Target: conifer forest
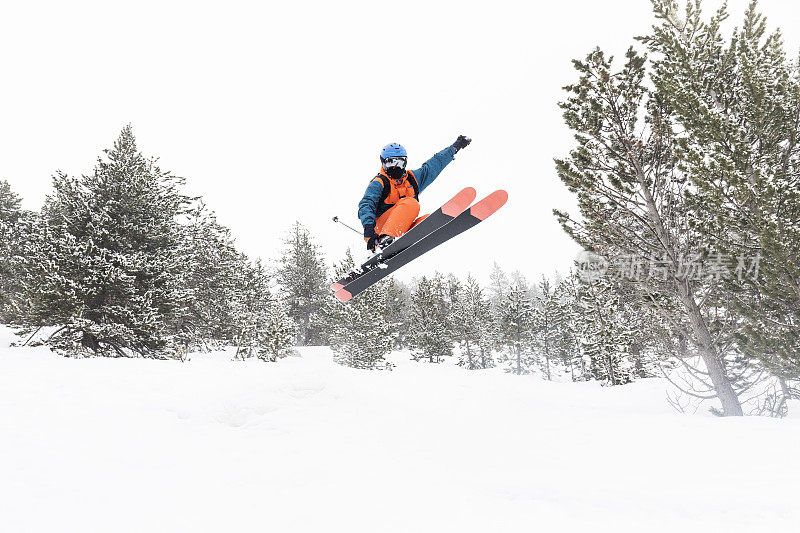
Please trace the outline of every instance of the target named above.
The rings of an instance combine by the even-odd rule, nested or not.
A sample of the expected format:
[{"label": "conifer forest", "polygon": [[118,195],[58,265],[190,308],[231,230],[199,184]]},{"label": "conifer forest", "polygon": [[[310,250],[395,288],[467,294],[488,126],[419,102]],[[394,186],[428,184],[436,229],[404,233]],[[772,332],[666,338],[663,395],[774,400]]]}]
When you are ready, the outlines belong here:
[{"label": "conifer forest", "polygon": [[[0,481],[0,531],[53,530],[56,524],[35,508],[40,496],[71,531],[89,517],[89,530],[468,531],[589,531],[790,531],[799,526],[796,499],[800,467],[796,460],[800,389],[800,57],[787,41],[800,35],[798,20],[768,20],[769,6],[753,1],[742,9],[704,0],[649,0],[650,20],[643,31],[631,29],[625,48],[587,47],[565,67],[566,77],[537,72],[537,82],[559,88],[551,102],[567,144],[536,177],[543,199],[555,189],[568,201],[551,201],[546,216],[577,254],[562,271],[541,272],[504,258],[504,249],[547,254],[536,242],[540,229],[500,223],[529,207],[513,180],[528,180],[527,156],[479,134],[433,188],[461,189],[456,176],[467,167],[492,168],[481,147],[518,160],[518,173],[507,176],[508,204],[476,232],[457,236],[461,242],[476,238],[475,274],[456,268],[444,245],[426,253],[437,259],[435,271],[391,274],[343,303],[330,288],[369,258],[361,236],[339,227],[351,240],[343,247],[305,209],[327,193],[324,173],[330,154],[299,163],[308,174],[308,198],[280,196],[281,181],[295,178],[264,170],[263,209],[298,204],[293,217],[259,230],[280,244],[259,256],[243,251],[236,224],[221,223],[220,200],[163,161],[169,153],[154,153],[135,113],[120,124],[81,173],[53,170],[43,198],[27,198],[24,179],[0,173],[0,457]],[[467,6],[451,6],[423,24],[432,49],[439,50],[434,35]],[[100,512],[90,512],[64,484],[83,475]],[[447,98],[459,99],[461,88],[431,94],[431,117],[448,121]],[[310,85],[296,95],[300,108],[318,109]],[[353,223],[358,198],[335,209]],[[138,497],[158,516],[128,512]],[[287,46],[280,57],[306,57],[307,49]],[[339,80],[339,62],[318,76]],[[275,137],[300,137],[299,128],[282,128]],[[268,56],[268,68],[295,70]],[[226,101],[253,97],[246,88]],[[423,214],[437,209],[422,196]],[[387,120],[406,111],[380,111]],[[405,83],[430,83],[428,75]],[[498,113],[492,121],[516,120]]]}]

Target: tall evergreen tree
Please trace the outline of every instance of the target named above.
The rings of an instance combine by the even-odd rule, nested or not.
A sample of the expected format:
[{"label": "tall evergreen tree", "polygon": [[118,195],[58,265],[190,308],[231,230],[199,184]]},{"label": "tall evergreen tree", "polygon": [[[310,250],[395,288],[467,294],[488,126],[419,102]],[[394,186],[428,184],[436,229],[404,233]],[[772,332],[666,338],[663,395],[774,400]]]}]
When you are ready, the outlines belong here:
[{"label": "tall evergreen tree", "polygon": [[[321,317],[336,362],[345,366],[363,369],[391,369],[392,365],[384,358],[391,352],[396,334],[395,326],[386,320],[386,316],[390,314],[388,309],[387,292],[388,282],[384,280],[376,284],[346,303],[342,303],[329,295],[322,312]],[[349,249],[345,257],[334,267],[334,280],[340,278],[355,268],[355,262]]]},{"label": "tall evergreen tree", "polygon": [[575,271],[571,270],[568,276],[561,281],[556,287],[552,298],[554,310],[552,317],[554,329],[558,332],[552,343],[554,351],[561,362],[569,370],[572,381],[580,381],[588,378],[588,372],[583,355],[580,328],[580,321],[582,314],[582,310],[580,306],[580,287],[581,283]]},{"label": "tall evergreen tree", "polygon": [[691,258],[703,256],[709,251],[697,227],[698,220],[686,199],[690,190],[681,162],[676,156],[676,139],[671,107],[660,94],[649,89],[645,80],[647,59],[630,48],[624,66],[618,71],[612,70],[612,63],[600,49],[590,52],[585,61],[574,61],[579,77],[578,83],[567,87],[568,99],[561,104],[567,125],[574,131],[577,146],[566,159],[557,161],[557,171],[563,182],[577,195],[581,217],[577,221],[566,213],[555,212],[565,230],[588,250],[602,252],[613,264],[628,257],[663,260],[663,277],[647,277],[638,282],[647,286],[645,293],[655,295],[651,302],[674,301],[683,321],[690,325],[693,343],[702,359],[715,393],[725,415],[742,415],[742,409],[724,361],[725,332],[720,336],[713,331],[712,322],[717,307],[713,299],[705,298],[712,285],[685,268],[685,262]]},{"label": "tall evergreen tree", "polygon": [[[743,277],[737,260],[728,266],[731,271],[721,281],[726,287],[720,299],[728,312],[737,313],[735,338],[742,353],[786,378],[800,377],[800,237],[800,97],[800,64],[787,60],[780,31],[768,34],[765,18],[758,12],[756,1],[751,2],[740,28],[728,39],[722,37],[721,24],[729,16],[724,6],[706,21],[702,15],[699,3],[688,3],[682,16],[675,1],[653,0],[660,23],[644,41],[658,58],[654,63],[652,79],[660,97],[672,110],[680,131],[675,151],[693,188],[687,200],[696,216],[695,227],[715,252],[730,258],[746,257],[747,263]],[[755,256],[760,256],[757,270],[752,265]]]},{"label": "tall evergreen tree", "polygon": [[12,191],[8,182],[0,179],[0,323],[6,323],[11,321],[16,317],[19,303],[20,281],[19,262],[24,232],[23,212],[20,207],[20,198]]},{"label": "tall evergreen tree", "polygon": [[549,280],[544,277],[538,286],[539,290],[538,304],[534,309],[532,320],[532,325],[537,348],[541,355],[540,360],[544,377],[548,380],[552,380],[552,366],[556,357],[559,334],[557,322],[557,315],[558,311],[554,293]]},{"label": "tall evergreen tree", "polygon": [[409,325],[408,342],[415,360],[426,360],[432,363],[441,363],[444,357],[452,356],[453,348],[452,322],[450,312],[451,298],[453,294],[457,293],[457,287],[449,280],[437,273],[432,279],[424,276],[419,280],[416,289],[412,292],[409,314]]},{"label": "tall evergreen tree", "polygon": [[271,295],[269,276],[259,260],[252,264],[243,264],[233,293],[235,298],[232,306],[230,327],[232,331],[232,340],[237,349],[236,356],[242,359],[254,356],[265,361],[274,361],[291,353],[296,338],[297,328],[284,304]]},{"label": "tall evergreen tree", "polygon": [[629,351],[631,344],[632,333],[628,326],[619,293],[615,291],[613,284],[603,278],[582,284],[579,294],[579,304],[582,310],[579,321],[581,332],[582,351],[586,367],[594,379],[609,385],[618,385],[628,383],[633,380],[635,370]]},{"label": "tall evergreen tree", "polygon": [[55,347],[69,352],[84,349],[97,354],[122,356],[139,355],[159,357],[175,351],[174,320],[186,303],[188,296],[181,270],[180,235],[177,219],[187,207],[187,198],[177,190],[183,181],[158,168],[155,160],[145,158],[137,149],[131,126],[127,126],[90,175],[74,179],[60,172],[54,179],[54,193],[47,198],[29,247],[31,254],[27,257],[25,282],[30,304],[25,320],[31,326],[51,325],[60,328],[48,341]]},{"label": "tall evergreen tree", "polygon": [[461,287],[453,306],[452,320],[454,337],[460,346],[460,355],[458,364],[470,370],[475,369],[484,369],[494,366],[492,349],[493,349],[495,331],[490,302],[484,296],[482,289],[475,279],[469,276],[465,285]]},{"label": "tall evergreen tree", "polygon": [[[614,290],[619,298],[619,312],[622,316],[619,321],[628,329],[629,346],[627,352],[631,362],[633,375],[637,378],[646,378],[660,376],[673,365],[677,352],[674,345],[668,350],[664,349],[663,339],[667,338],[671,340],[687,336],[685,324],[680,323],[678,328],[664,319],[659,307],[648,304],[657,295],[643,293],[637,285],[624,283],[611,279]],[[672,315],[680,316],[680,313],[668,312]]]},{"label": "tall evergreen tree", "polygon": [[501,341],[505,348],[505,360],[509,371],[518,374],[528,374],[537,361],[533,352],[533,337],[532,333],[533,321],[533,304],[530,299],[528,286],[513,285],[501,303],[498,313],[498,327]]},{"label": "tall evergreen tree", "polygon": [[399,349],[405,347],[407,342],[409,315],[409,311],[411,299],[411,290],[402,282],[392,277],[386,281],[386,307],[387,313],[385,317],[386,321],[393,326],[397,334],[395,340],[394,347]]},{"label": "tall evergreen tree", "polygon": [[508,277],[502,268],[498,264],[498,263],[494,261],[492,270],[490,274],[490,283],[488,289],[488,296],[493,309],[496,312],[500,305],[506,296],[510,287]]},{"label": "tall evergreen tree", "polygon": [[[183,313],[176,319],[177,334],[184,336],[187,348],[202,346],[209,342],[216,344],[233,341],[233,328],[238,299],[248,297],[248,288],[252,283],[253,274],[247,258],[236,249],[229,229],[219,224],[215,216],[202,201],[197,201],[187,215],[186,223],[182,226],[181,249],[182,270],[185,274],[185,289],[191,292]],[[260,264],[255,270],[261,271]]]},{"label": "tall evergreen tree", "polygon": [[309,231],[298,220],[291,228],[284,240],[284,249],[278,265],[277,280],[281,288],[281,293],[291,316],[298,325],[298,344],[305,345],[320,343],[323,339],[318,321],[318,313],[328,295],[325,265],[318,245],[316,245]]}]

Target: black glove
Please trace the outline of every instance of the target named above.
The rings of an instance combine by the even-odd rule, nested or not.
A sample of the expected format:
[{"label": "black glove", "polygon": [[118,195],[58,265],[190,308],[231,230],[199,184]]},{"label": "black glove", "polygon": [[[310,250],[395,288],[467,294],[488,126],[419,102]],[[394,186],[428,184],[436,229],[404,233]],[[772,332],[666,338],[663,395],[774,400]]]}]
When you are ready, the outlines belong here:
[{"label": "black glove", "polygon": [[367,249],[374,252],[379,238],[378,234],[374,234],[370,237],[368,238],[364,237],[367,242]]},{"label": "black glove", "polygon": [[456,153],[461,149],[465,147],[471,143],[471,139],[461,134],[457,139],[452,146],[455,150]]},{"label": "black glove", "polygon": [[372,251],[375,246],[375,241],[377,237],[374,230],[375,226],[374,224],[364,225],[364,238],[367,243],[367,248]]}]

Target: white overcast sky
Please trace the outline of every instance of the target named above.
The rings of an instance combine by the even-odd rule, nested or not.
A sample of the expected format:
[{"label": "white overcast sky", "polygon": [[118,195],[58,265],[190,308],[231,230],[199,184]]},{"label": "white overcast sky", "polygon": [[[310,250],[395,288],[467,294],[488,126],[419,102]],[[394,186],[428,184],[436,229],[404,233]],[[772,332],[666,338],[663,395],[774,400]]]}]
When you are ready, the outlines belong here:
[{"label": "white overcast sky", "polygon": [[[509,191],[509,202],[496,216],[400,272],[401,279],[437,269],[486,278],[495,259],[508,270],[518,269],[530,279],[568,269],[577,250],[550,213],[554,207],[570,209],[574,202],[555,174],[552,158],[566,154],[572,143],[557,106],[562,86],[576,79],[569,60],[582,57],[595,45],[620,57],[635,36],[645,33],[653,22],[649,0],[602,1],[566,0],[547,2],[473,1],[315,2],[171,2],[167,1],[1,2],[0,12],[0,174],[24,200],[25,208],[39,208],[57,169],[73,175],[89,173],[102,149],[110,147],[124,124],[131,123],[143,153],[160,158],[161,166],[188,179],[188,192],[201,195],[236,236],[240,247],[252,256],[276,257],[280,237],[297,218],[312,230],[330,260],[339,258],[349,244],[364,254],[358,236],[330,222],[333,214],[359,228],[355,206],[379,167],[378,152],[385,143],[400,142],[407,148],[412,169],[464,133],[474,140],[422,196],[423,211],[430,212],[464,186],[473,185],[481,196],[501,187]],[[792,56],[800,41],[800,9],[795,1],[763,0],[760,4],[772,27],[781,26]],[[741,20],[746,0],[730,1],[731,25]],[[708,13],[719,2],[706,2]]]}]

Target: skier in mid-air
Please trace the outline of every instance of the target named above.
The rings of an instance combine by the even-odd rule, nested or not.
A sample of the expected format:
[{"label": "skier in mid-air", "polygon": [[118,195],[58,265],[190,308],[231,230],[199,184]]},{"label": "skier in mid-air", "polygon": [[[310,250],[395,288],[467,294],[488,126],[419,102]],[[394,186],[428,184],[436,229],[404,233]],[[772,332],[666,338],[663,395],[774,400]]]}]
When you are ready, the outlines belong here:
[{"label": "skier in mid-air", "polygon": [[364,237],[370,250],[380,251],[330,285],[338,301],[346,302],[373,286],[382,279],[442,244],[474,227],[499,210],[508,201],[508,193],[500,188],[474,203],[477,193],[474,187],[465,187],[429,215],[419,217],[420,205],[418,199],[420,192],[433,182],[458,151],[470,144],[471,140],[462,135],[449,147],[436,154],[415,171],[406,171],[407,153],[401,145],[394,143],[385,146],[380,154],[381,171],[370,183],[359,205],[358,215],[364,227]]},{"label": "skier in mid-air", "polygon": [[406,170],[407,160],[407,153],[404,147],[397,143],[392,143],[385,146],[380,153],[381,169],[379,174],[371,181],[358,205],[358,216],[364,228],[364,238],[370,251],[375,251],[376,247],[382,249],[389,245],[393,240],[403,235],[426,216],[419,217],[420,207],[418,199],[420,193],[435,180],[447,164],[451,162],[458,151],[470,144],[471,139],[461,135],[452,145],[434,155],[418,169],[413,171]]}]

